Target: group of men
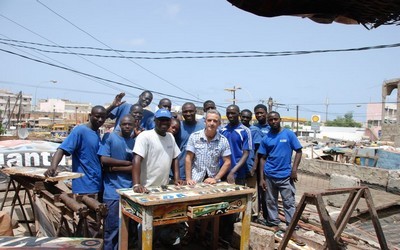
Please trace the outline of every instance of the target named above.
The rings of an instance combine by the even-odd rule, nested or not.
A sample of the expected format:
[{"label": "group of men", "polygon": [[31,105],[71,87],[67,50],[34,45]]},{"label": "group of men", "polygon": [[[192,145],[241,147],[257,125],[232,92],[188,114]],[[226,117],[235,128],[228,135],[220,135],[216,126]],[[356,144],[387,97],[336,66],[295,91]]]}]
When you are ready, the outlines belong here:
[{"label": "group of men", "polygon": [[[301,157],[301,145],[292,131],[281,127],[280,114],[274,111],[268,113],[266,106],[261,104],[254,107],[254,112],[258,123],[250,125],[253,115],[249,109],[241,110],[237,105],[229,105],[226,109],[228,124],[221,126],[221,114],[217,111],[215,103],[210,100],[204,102],[203,107],[205,114],[202,119],[196,120],[196,107],[194,103],[188,102],[182,105],[181,120],[171,112],[171,101],[167,98],[160,99],[157,112],[152,112],[147,108],[154,98],[150,91],[145,91],[139,96],[138,103],[131,105],[122,100],[125,93],[119,93],[107,109],[101,106],[92,107],[88,123],[75,127],[57,150],[53,157],[50,167],[44,175],[54,176],[58,165],[64,155],[72,155],[72,171],[84,173],[84,177],[72,180],[72,193],[77,194],[94,194],[107,204],[109,211],[105,221],[105,249],[116,249],[118,245],[118,198],[117,189],[132,187],[135,192],[146,193],[148,187],[166,185],[172,183],[179,185],[194,185],[200,182],[214,184],[223,181],[243,185],[258,186],[258,197],[265,225],[277,228],[280,222],[278,215],[278,193],[280,193],[283,201],[286,223],[289,224],[295,210],[295,188],[294,184],[297,180],[297,170]],[[237,217],[233,216],[223,216],[227,221],[220,232],[229,242],[233,229],[233,225]],[[115,119],[114,132],[104,135],[101,140],[98,131],[107,118]],[[291,163],[292,151],[296,152],[293,164]],[[170,242],[172,245],[179,244],[179,240]]]}]

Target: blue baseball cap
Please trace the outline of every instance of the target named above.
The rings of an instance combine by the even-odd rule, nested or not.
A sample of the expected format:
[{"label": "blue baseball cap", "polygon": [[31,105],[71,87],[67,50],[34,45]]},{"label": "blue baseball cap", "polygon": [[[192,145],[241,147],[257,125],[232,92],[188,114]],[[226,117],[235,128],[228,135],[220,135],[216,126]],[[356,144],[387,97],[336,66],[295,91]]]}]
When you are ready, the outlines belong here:
[{"label": "blue baseball cap", "polygon": [[172,115],[170,111],[166,109],[162,108],[161,108],[157,110],[155,114],[155,118],[157,119],[162,118],[166,118],[171,119],[172,117]]}]

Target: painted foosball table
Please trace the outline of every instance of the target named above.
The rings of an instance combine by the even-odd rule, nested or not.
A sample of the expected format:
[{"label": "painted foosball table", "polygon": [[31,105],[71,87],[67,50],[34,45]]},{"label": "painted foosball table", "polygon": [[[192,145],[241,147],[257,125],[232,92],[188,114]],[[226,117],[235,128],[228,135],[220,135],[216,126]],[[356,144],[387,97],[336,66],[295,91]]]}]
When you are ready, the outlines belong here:
[{"label": "painted foosball table", "polygon": [[[156,226],[183,222],[193,220],[209,218],[217,218],[221,216],[242,212],[242,228],[240,245],[240,249],[249,249],[250,222],[251,218],[251,203],[252,195],[256,190],[243,186],[222,182],[214,185],[200,183],[193,186],[179,186],[169,185],[158,187],[148,187],[149,193],[144,194],[136,193],[131,189],[121,189],[117,190],[120,195],[120,218],[119,249],[128,249],[128,225],[129,217],[142,225],[142,249],[147,250],[153,248],[153,227]],[[214,232],[218,230],[218,223],[214,224]],[[218,239],[214,239],[213,249],[216,243]]]}]

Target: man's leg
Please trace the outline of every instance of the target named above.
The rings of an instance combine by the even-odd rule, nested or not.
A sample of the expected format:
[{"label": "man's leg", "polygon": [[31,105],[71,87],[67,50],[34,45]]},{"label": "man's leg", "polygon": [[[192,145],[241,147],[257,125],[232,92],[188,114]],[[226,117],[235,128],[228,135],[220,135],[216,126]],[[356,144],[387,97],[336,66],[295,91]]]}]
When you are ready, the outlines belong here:
[{"label": "man's leg", "polygon": [[104,203],[107,205],[108,211],[107,215],[105,219],[104,228],[104,249],[109,249],[111,250],[118,249],[118,243],[119,221],[119,201],[117,200],[106,200],[105,198]]},{"label": "man's leg", "polygon": [[288,178],[281,180],[279,180],[279,188],[283,203],[284,212],[286,221],[286,225],[289,225],[292,219],[296,209],[295,198],[295,187],[294,183],[289,176]]},{"label": "man's leg", "polygon": [[268,217],[267,224],[269,224],[277,227],[279,225],[280,221],[278,213],[278,195],[279,189],[276,187],[274,179],[267,177],[265,178],[267,186],[266,195],[266,201]]}]

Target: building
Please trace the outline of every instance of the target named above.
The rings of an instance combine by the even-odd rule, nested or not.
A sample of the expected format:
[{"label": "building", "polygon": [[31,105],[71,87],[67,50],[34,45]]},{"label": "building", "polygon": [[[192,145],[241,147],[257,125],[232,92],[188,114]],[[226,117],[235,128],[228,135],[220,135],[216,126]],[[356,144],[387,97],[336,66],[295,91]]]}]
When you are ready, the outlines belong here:
[{"label": "building", "polygon": [[22,121],[26,120],[30,118],[30,113],[32,109],[32,95],[25,95],[21,92],[17,93],[13,93],[2,89],[0,92],[0,103],[1,121],[4,127],[10,128],[9,127],[18,125]]},{"label": "building", "polygon": [[88,117],[92,107],[91,103],[83,103],[62,99],[39,99],[35,109],[32,103],[33,101],[32,95],[23,95],[22,92],[17,93],[13,93],[6,90],[0,90],[0,103],[1,121],[4,127],[8,129],[17,127],[23,125],[33,128],[49,128],[55,124],[63,124],[74,125],[88,122]]},{"label": "building", "polygon": [[[400,78],[396,79],[389,80],[384,82],[382,86],[382,122],[383,120],[382,127],[382,133],[381,140],[386,141],[393,141],[396,147],[400,147],[400,123],[399,125],[400,117],[400,112],[396,111],[400,109]],[[387,96],[390,96],[394,90],[397,90],[396,103],[396,109],[392,108],[393,112],[389,112],[389,107],[386,101]]]}]

